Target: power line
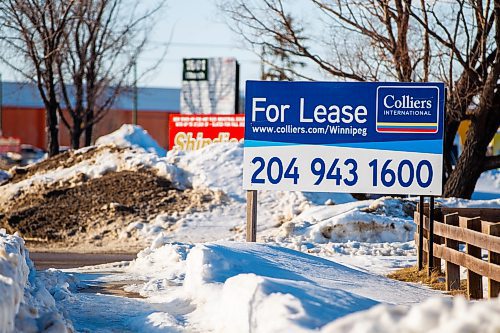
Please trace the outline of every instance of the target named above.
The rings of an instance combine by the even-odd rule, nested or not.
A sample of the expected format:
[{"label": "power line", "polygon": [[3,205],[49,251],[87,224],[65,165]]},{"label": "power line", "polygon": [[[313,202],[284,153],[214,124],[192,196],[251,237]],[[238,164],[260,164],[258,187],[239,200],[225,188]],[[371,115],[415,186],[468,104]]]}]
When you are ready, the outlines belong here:
[{"label": "power line", "polygon": [[170,46],[177,47],[193,47],[214,48],[224,48],[239,49],[249,51],[248,49],[238,45],[234,44],[212,43],[205,43],[183,42],[169,42],[155,41],[151,41],[148,43],[159,45],[170,47]]},{"label": "power line", "polygon": [[[168,58],[164,59],[145,56],[139,56],[137,60],[140,62],[143,61],[160,61],[170,63],[182,63],[182,58]],[[240,59],[237,57],[235,57],[239,63],[249,63],[260,64],[260,60],[256,59]]]}]

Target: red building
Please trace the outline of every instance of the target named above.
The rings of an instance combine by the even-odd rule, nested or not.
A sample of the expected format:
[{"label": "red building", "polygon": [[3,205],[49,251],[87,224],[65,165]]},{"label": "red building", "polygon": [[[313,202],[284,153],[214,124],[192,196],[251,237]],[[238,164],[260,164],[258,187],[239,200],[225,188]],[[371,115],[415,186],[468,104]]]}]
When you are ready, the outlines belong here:
[{"label": "red building", "polygon": [[[42,148],[46,146],[45,123],[45,109],[37,89],[33,84],[13,82],[3,82],[2,121],[3,136],[20,138],[22,144],[29,144]],[[138,88],[138,125],[142,126],[161,146],[168,148],[168,117],[170,113],[178,113],[180,108],[180,89],[174,88]],[[123,124],[132,123],[133,105],[133,95],[129,93],[122,93],[117,99],[113,107],[99,123],[94,126],[94,139],[114,131]],[[70,138],[68,129],[60,121],[60,146],[70,146]]]}]

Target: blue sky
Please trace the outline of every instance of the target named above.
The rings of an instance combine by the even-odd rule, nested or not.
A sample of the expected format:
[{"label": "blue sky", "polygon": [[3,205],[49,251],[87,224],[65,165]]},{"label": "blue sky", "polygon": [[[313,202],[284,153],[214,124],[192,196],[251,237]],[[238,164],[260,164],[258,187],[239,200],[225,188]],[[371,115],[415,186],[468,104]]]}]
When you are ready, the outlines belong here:
[{"label": "blue sky", "polygon": [[[242,42],[234,32],[224,23],[224,19],[216,7],[214,0],[170,0],[162,18],[158,23],[152,41],[152,47],[158,47],[157,42],[166,42],[171,41],[164,61],[157,71],[146,77],[142,85],[175,87],[181,85],[182,71],[182,58],[199,57],[236,57],[241,64],[241,83],[248,79],[258,79],[260,75],[260,64],[257,56],[251,52],[244,49]],[[143,61],[139,61],[139,66],[148,66],[162,54],[160,50],[154,50],[145,54]]]},{"label": "blue sky", "polygon": [[[169,0],[151,36],[151,44],[148,50],[138,62],[139,71],[149,67],[161,57],[165,46],[160,44],[171,42],[164,60],[156,70],[140,80],[138,85],[145,86],[168,87],[180,87],[182,76],[182,58],[197,57],[236,57],[241,64],[241,85],[248,79],[258,79],[260,74],[260,67],[258,57],[251,52],[244,49],[241,41],[236,34],[232,32],[217,9],[214,0]],[[21,79],[18,75],[4,65],[0,64],[0,70],[3,80],[11,81]]]}]

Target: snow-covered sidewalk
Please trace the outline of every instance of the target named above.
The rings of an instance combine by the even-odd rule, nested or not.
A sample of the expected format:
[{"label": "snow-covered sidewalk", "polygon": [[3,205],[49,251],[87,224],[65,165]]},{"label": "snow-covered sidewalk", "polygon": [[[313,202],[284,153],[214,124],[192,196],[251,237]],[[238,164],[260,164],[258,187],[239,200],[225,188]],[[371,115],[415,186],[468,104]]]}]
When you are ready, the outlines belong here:
[{"label": "snow-covered sidewalk", "polygon": [[[344,266],[336,262],[273,245],[232,242],[217,242],[194,245],[177,243],[143,251],[130,265],[107,265],[75,271],[65,284],[74,285],[76,280],[81,289],[87,284],[123,281],[129,284],[124,290],[141,294],[145,299],[125,299],[121,296],[99,295],[78,292],[76,288],[60,297],[59,306],[66,311],[77,329],[90,331],[102,324],[103,317],[107,317],[106,326],[111,330],[119,328],[124,331],[157,332],[167,328],[179,331],[212,332],[307,332],[320,328],[334,320],[354,312],[368,309],[378,304],[412,304],[440,294],[423,286],[406,284],[377,275]],[[120,304],[120,312],[113,305]],[[136,326],[140,323],[144,326],[140,329]],[[53,277],[60,276],[52,272]]]},{"label": "snow-covered sidewalk", "polygon": [[[215,242],[195,245],[178,243],[145,250],[130,264],[113,264],[77,269],[71,272],[47,271],[44,279],[70,288],[52,288],[59,297],[58,306],[65,311],[77,330],[83,332],[303,332],[345,333],[400,332],[453,332],[497,332],[500,328],[500,301],[467,302],[462,298],[452,298],[424,286],[404,283],[343,265],[336,262],[274,245],[230,242]],[[125,291],[139,294],[144,298],[128,298],[118,295],[94,294],[78,291],[92,285],[125,284]]]}]

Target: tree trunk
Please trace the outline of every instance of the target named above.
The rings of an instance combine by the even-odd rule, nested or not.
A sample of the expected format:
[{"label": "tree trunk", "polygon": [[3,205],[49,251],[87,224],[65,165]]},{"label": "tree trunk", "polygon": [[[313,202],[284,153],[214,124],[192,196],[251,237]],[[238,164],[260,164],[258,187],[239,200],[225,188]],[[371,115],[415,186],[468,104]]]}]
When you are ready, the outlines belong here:
[{"label": "tree trunk", "polygon": [[48,156],[51,157],[57,155],[59,152],[58,124],[57,113],[57,105],[51,104],[46,108],[46,126],[47,144]]},{"label": "tree trunk", "polygon": [[74,120],[73,127],[70,134],[71,134],[71,148],[75,150],[80,148],[80,140],[82,132],[81,127],[81,120],[75,118]]},{"label": "tree trunk", "polygon": [[444,197],[457,197],[469,199],[474,191],[477,181],[484,169],[485,157],[488,145],[500,124],[500,114],[497,104],[492,109],[481,112],[479,118],[473,118],[468,130],[466,139],[462,153],[455,168],[448,179],[445,186],[444,193]]},{"label": "tree trunk", "polygon": [[92,140],[94,115],[93,111],[88,111],[86,115],[85,137],[85,139],[84,145],[86,146],[90,146],[92,144]]},{"label": "tree trunk", "polygon": [[453,152],[453,148],[454,140],[456,136],[460,122],[455,120],[448,116],[446,116],[445,123],[445,128],[443,149],[444,157],[444,173],[443,178],[445,182],[451,174],[453,170],[453,160],[459,158],[456,156],[452,156]]}]

